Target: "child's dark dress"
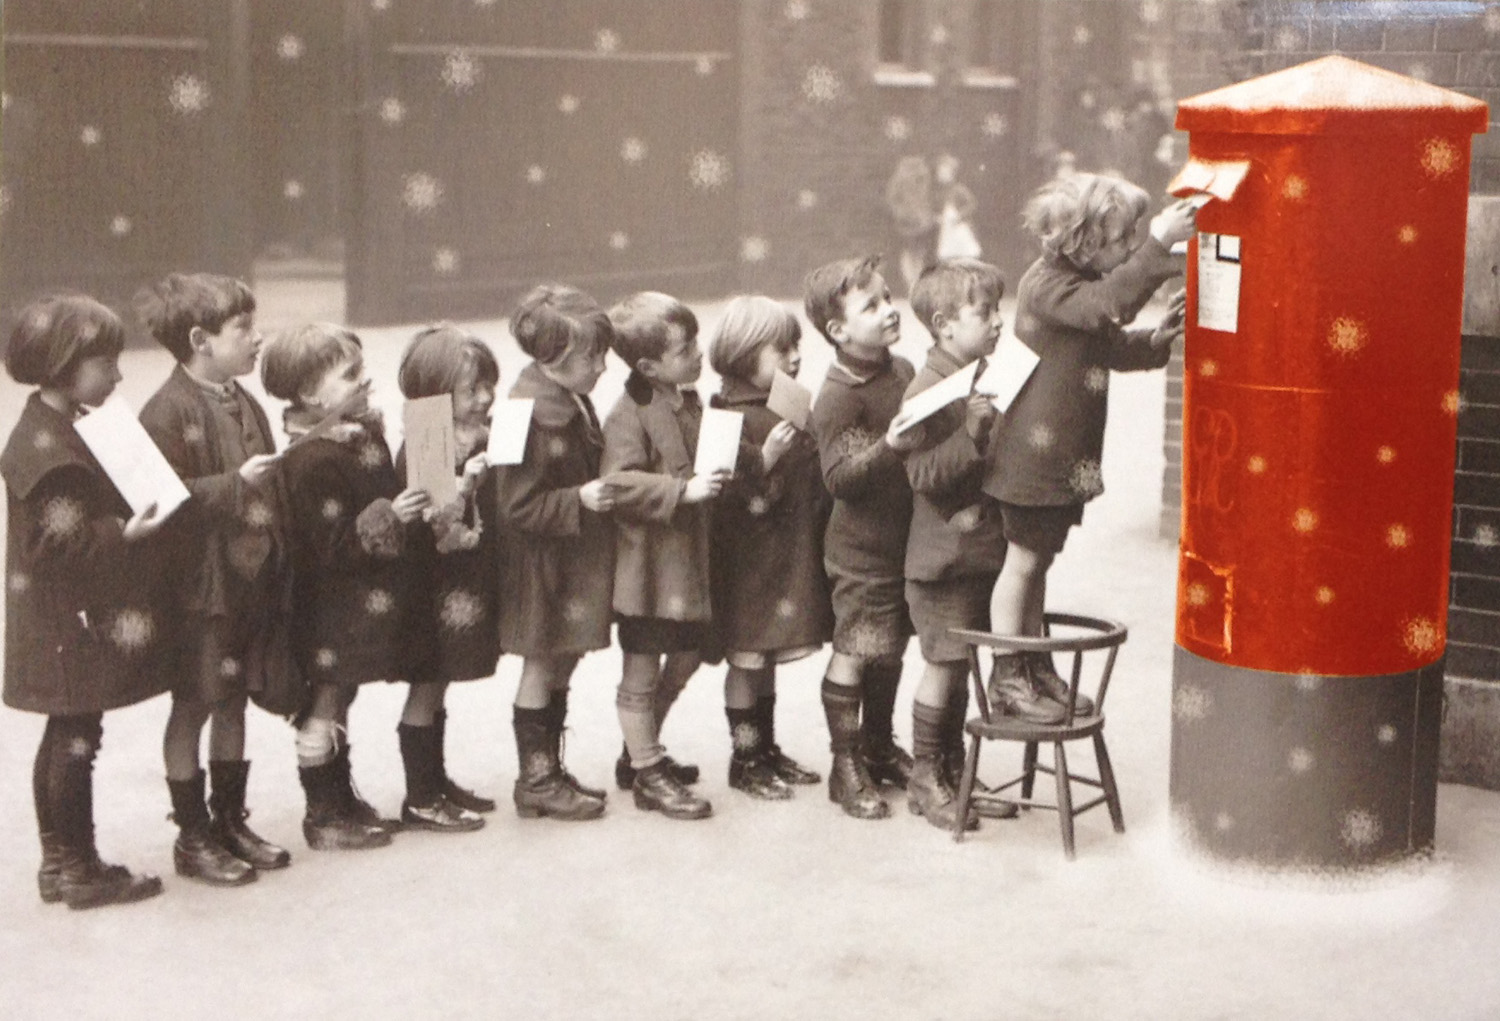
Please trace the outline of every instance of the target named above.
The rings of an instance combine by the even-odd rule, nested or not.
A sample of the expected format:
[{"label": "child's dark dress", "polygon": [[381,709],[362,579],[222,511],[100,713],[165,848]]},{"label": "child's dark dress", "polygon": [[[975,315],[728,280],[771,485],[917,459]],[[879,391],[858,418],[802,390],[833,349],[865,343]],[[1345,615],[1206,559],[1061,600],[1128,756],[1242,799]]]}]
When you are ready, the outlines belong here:
[{"label": "child's dark dress", "polygon": [[132,542],[125,541],[121,525],[132,513],[65,416],[32,394],[0,457],[0,474],[6,483],[8,504],[4,702],[12,708],[51,715],[85,715],[134,704],[169,690],[178,652],[169,588],[174,582],[162,569],[161,533]]}]

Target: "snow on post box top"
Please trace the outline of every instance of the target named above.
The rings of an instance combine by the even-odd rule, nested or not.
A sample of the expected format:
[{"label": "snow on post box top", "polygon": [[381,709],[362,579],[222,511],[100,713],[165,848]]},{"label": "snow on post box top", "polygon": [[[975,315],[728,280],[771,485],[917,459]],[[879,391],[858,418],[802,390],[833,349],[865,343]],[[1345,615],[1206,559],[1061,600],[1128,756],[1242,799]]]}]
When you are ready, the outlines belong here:
[{"label": "snow on post box top", "polygon": [[1379,134],[1446,129],[1483,133],[1488,125],[1488,104],[1469,96],[1341,56],[1331,55],[1180,101],[1175,125],[1178,130],[1223,134]]}]

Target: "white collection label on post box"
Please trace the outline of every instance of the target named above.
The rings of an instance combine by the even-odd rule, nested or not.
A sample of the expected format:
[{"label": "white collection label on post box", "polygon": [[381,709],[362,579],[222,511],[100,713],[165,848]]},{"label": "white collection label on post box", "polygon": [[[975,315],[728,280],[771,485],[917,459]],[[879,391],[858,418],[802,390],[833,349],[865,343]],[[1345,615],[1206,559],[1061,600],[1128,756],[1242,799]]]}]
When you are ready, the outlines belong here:
[{"label": "white collection label on post box", "polygon": [[1198,282],[1197,325],[1201,328],[1231,333],[1236,332],[1241,276],[1241,249],[1239,236],[1199,232],[1198,238]]}]

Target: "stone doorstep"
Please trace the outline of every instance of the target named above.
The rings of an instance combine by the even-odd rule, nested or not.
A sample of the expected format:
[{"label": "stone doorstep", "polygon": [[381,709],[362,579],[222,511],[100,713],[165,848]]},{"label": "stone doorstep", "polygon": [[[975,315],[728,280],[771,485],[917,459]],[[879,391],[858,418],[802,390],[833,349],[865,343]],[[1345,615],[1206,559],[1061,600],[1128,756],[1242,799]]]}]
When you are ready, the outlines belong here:
[{"label": "stone doorstep", "polygon": [[1448,676],[1444,684],[1445,695],[1439,754],[1439,780],[1500,791],[1500,682]]}]

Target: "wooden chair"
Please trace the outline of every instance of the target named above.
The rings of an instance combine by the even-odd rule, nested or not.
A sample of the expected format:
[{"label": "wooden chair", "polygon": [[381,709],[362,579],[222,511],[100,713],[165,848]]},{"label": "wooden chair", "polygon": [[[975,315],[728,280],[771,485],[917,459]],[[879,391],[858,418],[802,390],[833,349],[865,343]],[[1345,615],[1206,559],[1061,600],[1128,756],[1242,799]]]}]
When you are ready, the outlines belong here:
[{"label": "wooden chair", "polygon": [[[961,842],[972,799],[996,797],[1019,784],[1022,808],[1043,808],[1058,811],[1065,853],[1070,861],[1075,857],[1073,818],[1103,803],[1108,806],[1115,832],[1124,833],[1124,822],[1114,776],[1103,735],[1105,721],[1103,706],[1118,651],[1128,635],[1125,627],[1112,621],[1067,613],[1047,613],[1045,637],[1004,636],[987,632],[954,628],[949,633],[968,645],[970,671],[980,716],[966,721],[965,729],[971,740],[960,785],[954,839]],[[997,653],[1072,653],[1065,721],[1058,724],[1037,724],[994,711],[989,703],[979,649],[988,648]],[[982,794],[976,792],[976,779],[982,743],[990,739],[1024,743],[1022,774]],[[1094,694],[1094,712],[1088,716],[1075,713],[1086,651],[1108,650]],[[1098,779],[1070,772],[1065,751],[1066,743],[1091,738],[1097,763]],[[1056,787],[1056,802],[1043,802],[1031,800],[1037,772],[1053,774]],[[1071,784],[1080,783],[1099,789],[1102,794],[1075,807]],[[1053,745],[1053,766],[1038,764],[1038,748],[1043,742]],[[1065,630],[1063,635],[1054,634],[1055,627]]]}]

